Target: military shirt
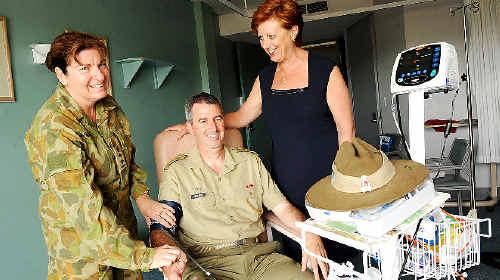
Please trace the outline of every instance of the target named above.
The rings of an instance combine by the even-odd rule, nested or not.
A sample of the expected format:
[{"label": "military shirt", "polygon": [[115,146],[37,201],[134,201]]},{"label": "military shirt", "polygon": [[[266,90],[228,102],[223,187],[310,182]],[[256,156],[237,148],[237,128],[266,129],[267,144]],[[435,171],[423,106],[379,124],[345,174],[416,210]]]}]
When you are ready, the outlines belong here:
[{"label": "military shirt", "polygon": [[[144,242],[135,240],[137,236],[137,224],[129,196],[137,197],[149,189],[145,185],[146,173],[134,163],[134,147],[131,140],[129,123],[122,110],[110,95],[96,103],[96,122],[91,121],[63,86],[59,85],[51,96],[35,115],[32,125],[24,138],[35,181],[40,185],[39,212],[49,257],[49,280],[51,274],[61,270],[60,274],[81,279],[108,279],[110,267],[117,267],[133,270],[148,269],[155,250],[145,246]],[[55,268],[51,266],[60,265],[64,267]]]},{"label": "military shirt", "polygon": [[200,243],[213,244],[231,242],[245,238],[253,238],[264,231],[262,219],[263,208],[272,209],[286,199],[274,182],[257,154],[243,149],[224,147],[224,164],[220,175],[213,171],[203,160],[199,152],[195,147],[190,153],[179,155],[165,166],[162,176],[162,182],[159,188],[159,199],[175,201],[182,205],[183,215],[179,224],[180,233]]}]

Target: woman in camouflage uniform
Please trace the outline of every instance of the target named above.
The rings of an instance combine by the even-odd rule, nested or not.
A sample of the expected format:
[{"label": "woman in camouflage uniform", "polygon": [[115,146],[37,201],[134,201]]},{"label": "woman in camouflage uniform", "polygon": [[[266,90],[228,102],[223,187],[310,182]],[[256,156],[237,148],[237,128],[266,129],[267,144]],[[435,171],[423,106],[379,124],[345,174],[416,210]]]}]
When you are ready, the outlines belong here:
[{"label": "woman in camouflage uniform", "polygon": [[142,279],[140,271],[164,266],[180,259],[185,261],[185,255],[177,249],[167,246],[155,249],[146,247],[144,242],[137,240],[137,224],[130,199],[130,195],[135,199],[140,210],[147,220],[153,218],[168,226],[175,223],[171,209],[154,201],[149,198],[145,172],[134,161],[134,150],[127,118],[112,96],[108,95],[109,73],[106,61],[107,48],[99,38],[79,32],[66,32],[55,38],[45,64],[57,76],[59,83],[52,95],[39,110],[25,138],[30,164],[36,181],[40,186],[39,211],[42,223],[42,227],[48,250],[48,279]]}]

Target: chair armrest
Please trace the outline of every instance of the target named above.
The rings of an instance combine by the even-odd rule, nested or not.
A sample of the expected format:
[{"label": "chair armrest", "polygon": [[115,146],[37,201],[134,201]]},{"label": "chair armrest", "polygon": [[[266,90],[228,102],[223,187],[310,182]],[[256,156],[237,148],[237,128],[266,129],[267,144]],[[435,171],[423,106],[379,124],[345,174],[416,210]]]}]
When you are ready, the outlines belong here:
[{"label": "chair armrest", "polygon": [[431,171],[443,171],[458,170],[462,169],[462,165],[456,165],[452,163],[449,159],[433,158],[427,158],[426,161],[426,167]]},{"label": "chair armrest", "polygon": [[435,166],[430,166],[428,167],[430,171],[439,171],[437,170],[444,171],[457,170],[461,170],[463,167],[460,165],[443,165],[445,166],[433,167]]},{"label": "chair armrest", "polygon": [[267,212],[264,216],[264,220],[266,224],[266,229],[269,241],[273,241],[272,235],[271,228],[273,228],[288,237],[300,244],[301,244],[301,237],[293,233],[293,231],[290,227],[285,224],[272,212]]}]

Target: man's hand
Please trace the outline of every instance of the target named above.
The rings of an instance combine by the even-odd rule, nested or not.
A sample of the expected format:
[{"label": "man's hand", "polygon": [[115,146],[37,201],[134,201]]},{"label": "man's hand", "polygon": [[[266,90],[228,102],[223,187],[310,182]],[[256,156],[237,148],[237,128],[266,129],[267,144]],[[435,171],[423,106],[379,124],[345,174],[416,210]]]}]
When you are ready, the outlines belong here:
[{"label": "man's hand", "polygon": [[[304,221],[305,217],[301,212],[287,201],[283,201],[283,202],[274,207],[272,210],[280,220],[292,229],[292,233],[296,236],[300,236],[301,230],[296,226],[296,222]],[[329,271],[328,264],[318,260],[314,257],[307,254],[303,249],[302,256],[302,271],[307,270],[307,264],[309,263],[312,270],[313,270],[316,280],[320,280],[319,269],[325,280],[326,279]],[[327,258],[327,255],[320,237],[311,233],[307,233],[306,238],[305,245],[308,250],[317,255]]]},{"label": "man's hand", "polygon": [[[308,254],[302,249],[302,271],[306,271],[308,262],[313,272],[316,280],[320,279],[319,269],[323,277],[323,279],[327,279],[329,270],[328,264],[319,260],[315,257]],[[327,254],[320,237],[316,235],[311,233],[306,233],[306,241],[305,245],[308,250],[317,255],[327,258]]]},{"label": "man's hand", "polygon": [[186,254],[181,250],[177,247],[168,245],[164,245],[157,248],[153,257],[153,260],[150,266],[151,269],[158,268],[166,266],[170,266],[175,263],[180,262],[184,262],[184,265],[187,261]]},{"label": "man's hand", "polygon": [[182,278],[182,273],[184,272],[186,265],[186,261],[182,261],[180,260],[168,266],[166,266],[162,268],[163,276],[164,274],[164,279],[169,280],[181,280]]},{"label": "man's hand", "polygon": [[161,224],[168,228],[172,227],[172,226],[176,225],[176,221],[173,209],[169,206],[158,202],[153,200],[148,196],[144,194],[136,198],[137,205],[141,213],[144,217],[149,227],[152,218],[157,221]]}]

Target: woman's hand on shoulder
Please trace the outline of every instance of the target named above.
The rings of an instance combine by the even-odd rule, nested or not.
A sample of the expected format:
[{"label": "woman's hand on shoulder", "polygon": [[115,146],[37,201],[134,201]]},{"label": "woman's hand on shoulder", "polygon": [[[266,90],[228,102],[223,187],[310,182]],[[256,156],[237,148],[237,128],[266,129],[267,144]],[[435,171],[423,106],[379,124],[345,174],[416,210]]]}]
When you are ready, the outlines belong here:
[{"label": "woman's hand on shoulder", "polygon": [[179,133],[178,139],[179,137],[179,139],[183,137],[184,135],[189,134],[189,132],[187,128],[187,124],[185,123],[183,123],[179,124],[173,125],[169,127],[168,127],[162,131],[164,132],[169,131],[174,131]]},{"label": "woman's hand on shoulder", "polygon": [[248,126],[252,122],[260,116],[262,112],[262,98],[260,88],[260,82],[258,76],[254,83],[251,91],[245,101],[237,111],[225,114],[224,119],[226,128],[240,128]]}]

